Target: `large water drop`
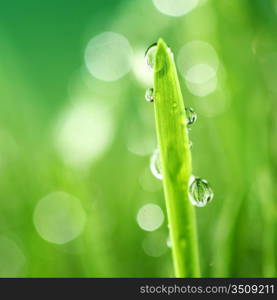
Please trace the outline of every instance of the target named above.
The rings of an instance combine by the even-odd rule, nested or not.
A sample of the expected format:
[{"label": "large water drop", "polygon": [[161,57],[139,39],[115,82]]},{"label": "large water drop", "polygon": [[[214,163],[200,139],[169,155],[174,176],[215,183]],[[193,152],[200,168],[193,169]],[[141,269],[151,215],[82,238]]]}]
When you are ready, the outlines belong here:
[{"label": "large water drop", "polygon": [[152,70],[154,70],[154,68],[156,60],[157,44],[158,43],[154,43],[150,45],[147,49],[145,53],[145,58],[147,66]]},{"label": "large water drop", "polygon": [[154,100],[154,89],[152,88],[148,88],[145,93],[145,97],[146,101],[151,102],[155,101]]},{"label": "large water drop", "polygon": [[159,149],[156,149],[153,153],[151,157],[150,164],[150,169],[153,175],[158,179],[162,180],[163,178],[161,164],[160,157],[160,153]]},{"label": "large water drop", "polygon": [[190,181],[189,190],[189,196],[191,203],[195,206],[199,207],[203,207],[207,205],[213,198],[213,192],[208,183],[206,180],[196,177],[192,177]]},{"label": "large water drop", "polygon": [[188,127],[189,127],[195,123],[197,119],[197,115],[195,111],[190,107],[186,107],[185,109],[186,115],[186,122]]}]

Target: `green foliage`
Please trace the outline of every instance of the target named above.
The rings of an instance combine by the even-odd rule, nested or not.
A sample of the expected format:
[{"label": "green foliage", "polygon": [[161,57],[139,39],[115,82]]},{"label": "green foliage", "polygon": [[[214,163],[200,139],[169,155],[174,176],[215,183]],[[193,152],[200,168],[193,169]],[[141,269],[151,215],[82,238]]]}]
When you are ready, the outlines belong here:
[{"label": "green foliage", "polygon": [[164,42],[160,39],[157,47],[156,62],[154,72],[154,89],[155,93],[154,100],[157,134],[162,166],[163,183],[166,201],[169,228],[172,245],[172,249],[176,277],[200,277],[199,266],[194,206],[190,203],[188,193],[189,179],[191,175],[191,157],[184,105],[178,78],[172,54]]},{"label": "green foliage", "polygon": [[[150,0],[118,1],[90,1],[84,5],[72,0],[53,1],[15,0],[1,2],[0,14],[0,276],[57,277],[96,277],[174,277],[170,248],[165,247],[168,234],[167,222],[153,232],[143,231],[136,222],[137,211],[147,203],[157,203],[166,214],[165,202],[161,182],[152,177],[149,170],[149,158],[156,145],[153,106],[143,100],[145,89],[153,86],[141,70],[144,50],[161,35],[174,51],[181,89],[187,106],[192,106],[198,114],[198,120],[189,135],[193,143],[193,174],[207,178],[214,191],[214,200],[204,208],[196,208],[201,277],[276,277],[277,263],[276,259],[277,181],[277,143],[276,87],[277,69],[276,0],[198,1],[200,5],[182,17],[167,16],[158,11]],[[75,112],[75,106],[87,100],[96,109],[105,106],[95,125],[103,124],[107,117],[113,121],[101,127],[81,144],[83,148],[92,140],[96,147],[107,127],[113,125],[108,142],[99,155],[81,167],[68,164],[57,145],[56,129],[67,110]],[[65,244],[55,244],[43,239],[34,226],[33,216],[39,200],[56,191],[63,191],[79,199],[86,216],[85,226],[78,237]],[[134,54],[130,71],[117,81],[107,82],[96,79],[88,73],[84,61],[85,48],[89,40],[104,31],[112,31],[123,35],[129,42]],[[196,87],[184,77],[184,71],[177,62],[182,46],[193,41],[208,43],[215,50],[219,61],[216,76],[216,90],[205,96],[197,96],[190,91]],[[80,116],[76,134],[78,141],[85,130]],[[187,169],[182,176],[186,181],[191,171]],[[115,51],[111,51],[109,58],[112,62],[116,57]],[[169,164],[174,175],[179,166]],[[211,83],[209,79],[200,87],[209,88]],[[185,195],[181,200],[183,206],[187,204]],[[190,221],[181,219],[181,225]],[[184,135],[179,141],[187,142]],[[76,153],[75,158],[80,158],[82,154]],[[170,188],[167,193],[176,194]],[[167,140],[173,143],[171,135]]]}]

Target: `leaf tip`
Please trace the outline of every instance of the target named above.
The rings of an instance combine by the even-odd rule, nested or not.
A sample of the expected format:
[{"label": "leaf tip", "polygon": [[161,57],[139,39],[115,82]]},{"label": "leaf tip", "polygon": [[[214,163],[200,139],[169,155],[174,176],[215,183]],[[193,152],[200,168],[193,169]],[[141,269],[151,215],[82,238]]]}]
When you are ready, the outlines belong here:
[{"label": "leaf tip", "polygon": [[166,44],[162,38],[159,38],[157,46],[159,47],[157,48],[159,52],[159,49],[162,49],[166,51],[167,47],[168,48]]},{"label": "leaf tip", "polygon": [[158,41],[157,45],[156,62],[155,70],[157,71],[162,70],[165,66],[169,66],[170,64],[171,59],[169,55],[168,48],[167,44],[166,44],[162,38],[161,37]]}]

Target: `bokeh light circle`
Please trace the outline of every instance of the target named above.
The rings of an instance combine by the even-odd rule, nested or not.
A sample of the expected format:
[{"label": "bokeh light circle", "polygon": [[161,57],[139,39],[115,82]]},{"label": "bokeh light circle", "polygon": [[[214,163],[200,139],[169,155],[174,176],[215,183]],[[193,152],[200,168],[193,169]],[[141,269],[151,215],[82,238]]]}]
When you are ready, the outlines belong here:
[{"label": "bokeh light circle", "polygon": [[199,0],[153,0],[153,2],[156,8],[162,13],[170,16],[177,17],[183,16],[193,10],[198,4]]},{"label": "bokeh light circle", "polygon": [[208,43],[201,41],[195,40],[185,44],[180,50],[178,54],[177,61],[177,65],[180,72],[186,81],[186,85],[189,91],[194,95],[200,97],[206,96],[210,94],[216,90],[218,81],[217,77],[217,73],[219,65],[219,60],[216,52],[212,46]]},{"label": "bokeh light circle", "polygon": [[149,231],[153,231],[157,229],[163,224],[164,220],[164,215],[162,209],[157,205],[152,203],[148,203],[140,208],[137,215],[137,222],[140,227],[144,230]]},{"label": "bokeh light circle", "polygon": [[195,64],[189,69],[185,75],[186,80],[193,83],[200,84],[201,84],[209,80],[215,76],[216,76],[216,72],[212,67],[207,64]]},{"label": "bokeh light circle", "polygon": [[132,66],[132,60],[133,52],[131,47],[128,41],[124,36],[117,33],[111,32],[104,32],[96,36],[91,39],[88,44],[85,51],[85,64],[91,75],[100,80],[107,81],[114,81],[119,79],[129,72]]},{"label": "bokeh light circle", "polygon": [[23,270],[26,260],[26,259],[20,248],[18,246],[14,241],[5,236],[1,235],[0,238],[0,277],[13,277],[22,276],[23,274]]},{"label": "bokeh light circle", "polygon": [[63,113],[57,124],[55,134],[55,143],[58,150],[60,152],[64,159],[70,166],[82,169],[89,167],[91,162],[99,157],[111,142],[113,137],[113,119],[111,111],[104,104],[90,100],[82,100],[76,103]]},{"label": "bokeh light circle", "polygon": [[[213,69],[216,73],[219,65],[219,61],[217,53],[214,49],[209,43],[202,41],[196,40],[187,43],[182,47],[178,53],[177,60],[177,65],[179,70],[184,78],[186,78],[187,74],[190,69],[196,65],[198,65],[198,70],[202,68],[202,72],[203,71],[207,72],[208,68]],[[203,65],[205,66],[203,69]]]},{"label": "bokeh light circle", "polygon": [[217,88],[218,83],[217,76],[213,77],[211,79],[200,84],[194,83],[187,80],[186,83],[186,85],[189,91],[195,96],[201,97],[205,97],[209,95],[214,92]]},{"label": "bokeh light circle", "polygon": [[83,231],[86,221],[86,214],[80,202],[80,200],[67,193],[60,191],[54,192],[41,199],[36,205],[33,216],[33,221],[38,234],[46,241],[57,244],[64,244],[78,237]]}]

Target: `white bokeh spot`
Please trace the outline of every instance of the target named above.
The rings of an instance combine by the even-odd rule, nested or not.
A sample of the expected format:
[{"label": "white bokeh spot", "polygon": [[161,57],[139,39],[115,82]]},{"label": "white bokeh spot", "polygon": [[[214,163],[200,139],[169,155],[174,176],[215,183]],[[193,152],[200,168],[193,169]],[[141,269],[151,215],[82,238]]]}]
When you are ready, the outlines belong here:
[{"label": "white bokeh spot", "polygon": [[90,100],[84,100],[76,103],[66,111],[62,115],[58,121],[55,133],[55,143],[58,150],[60,152],[66,163],[74,167],[85,168],[89,166],[91,162],[98,158],[108,146],[111,143],[113,135],[113,119],[111,111],[104,104]]},{"label": "white bokeh spot", "polygon": [[195,96],[201,97],[205,97],[209,95],[214,92],[217,88],[218,84],[217,76],[216,76],[202,83],[198,84],[199,83],[194,83],[190,81],[186,80],[186,85],[189,91]]},{"label": "white bokeh spot", "polygon": [[0,277],[13,277],[22,276],[23,274],[23,269],[26,262],[26,259],[20,248],[18,246],[15,241],[12,240],[5,236],[1,235],[0,238]]},{"label": "white bokeh spot", "polygon": [[[211,67],[216,73],[219,65],[219,60],[216,52],[212,46],[209,43],[197,40],[193,40],[193,41],[186,43],[180,50],[177,57],[177,65],[179,70],[184,78],[186,78],[187,73],[193,66],[198,65],[197,69],[202,68],[202,74],[205,67],[207,73],[207,69]],[[206,65],[204,67],[200,65]]]},{"label": "white bokeh spot", "polygon": [[186,85],[189,91],[194,95],[200,97],[204,97],[214,92],[217,88],[218,84],[218,80],[217,75],[219,64],[219,60],[216,52],[212,46],[208,43],[201,41],[195,40],[185,44],[180,50],[178,54],[177,61],[177,65],[180,72],[186,81]]},{"label": "white bokeh spot", "polygon": [[192,11],[198,4],[199,0],[152,0],[155,6],[161,13],[174,17],[179,17],[184,15]]},{"label": "white bokeh spot", "polygon": [[86,221],[86,214],[81,204],[80,200],[64,192],[59,191],[50,194],[41,199],[36,205],[33,216],[33,221],[36,229],[41,238],[49,242],[57,244],[64,244],[78,237],[83,231]]},{"label": "white bokeh spot", "polygon": [[128,73],[131,69],[133,52],[131,47],[127,39],[122,35],[117,33],[111,32],[104,32],[96,36],[91,39],[88,44],[85,51],[85,64],[91,75],[100,80],[107,81],[114,81],[119,79]]},{"label": "white bokeh spot", "polygon": [[144,230],[149,231],[153,231],[157,229],[163,224],[164,220],[164,215],[162,209],[157,205],[152,203],[148,203],[140,208],[137,215],[137,222],[140,227]]},{"label": "white bokeh spot", "polygon": [[186,80],[192,83],[199,84],[205,83],[206,82],[216,76],[216,72],[212,67],[207,64],[196,64],[189,68],[185,75]]}]

